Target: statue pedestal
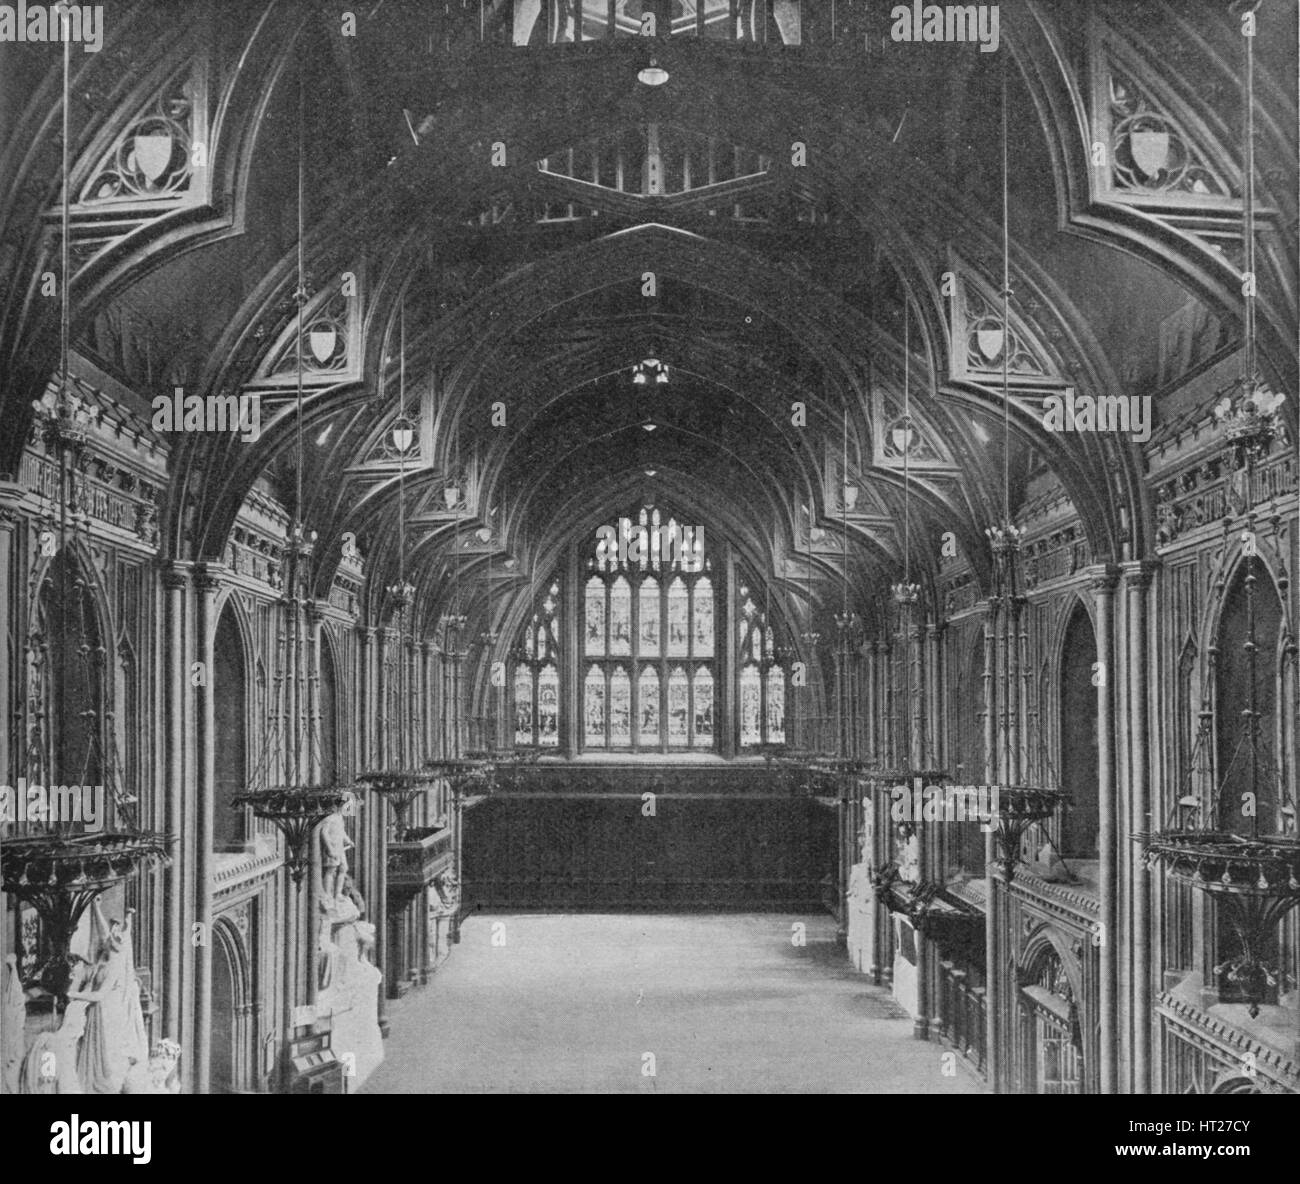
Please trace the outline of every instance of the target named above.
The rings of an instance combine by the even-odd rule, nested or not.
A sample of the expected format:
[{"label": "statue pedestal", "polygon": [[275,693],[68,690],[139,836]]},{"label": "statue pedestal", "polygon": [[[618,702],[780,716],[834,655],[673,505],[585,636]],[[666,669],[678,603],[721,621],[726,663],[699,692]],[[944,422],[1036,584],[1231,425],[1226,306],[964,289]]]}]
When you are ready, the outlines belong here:
[{"label": "statue pedestal", "polygon": [[373,945],[373,928],[366,922],[354,919],[332,923],[329,941],[333,948],[325,950],[322,970],[323,984],[317,995],[316,1012],[318,1018],[330,1021],[331,1049],[344,1062],[349,1092],[355,1092],[383,1059],[383,1047],[378,1015],[378,989],[382,973],[362,955],[362,948]]}]

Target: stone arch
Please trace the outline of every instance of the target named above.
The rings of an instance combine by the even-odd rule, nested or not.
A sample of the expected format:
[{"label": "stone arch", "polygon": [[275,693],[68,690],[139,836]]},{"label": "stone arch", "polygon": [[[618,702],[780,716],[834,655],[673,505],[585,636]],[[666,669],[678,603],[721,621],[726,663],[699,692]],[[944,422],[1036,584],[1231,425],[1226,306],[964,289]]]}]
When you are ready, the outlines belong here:
[{"label": "stone arch", "polygon": [[257,1035],[255,1028],[255,972],[244,930],[248,929],[253,902],[246,902],[214,920],[210,933],[213,946],[211,1045],[211,1093],[247,1092],[255,1088],[257,1073],[255,1058]]}]

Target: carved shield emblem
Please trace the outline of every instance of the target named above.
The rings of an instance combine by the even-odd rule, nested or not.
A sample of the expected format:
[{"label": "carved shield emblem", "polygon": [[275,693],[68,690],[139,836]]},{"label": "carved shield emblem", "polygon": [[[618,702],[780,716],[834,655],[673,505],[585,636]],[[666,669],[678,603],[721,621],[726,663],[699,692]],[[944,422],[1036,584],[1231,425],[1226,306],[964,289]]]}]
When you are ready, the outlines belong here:
[{"label": "carved shield emblem", "polygon": [[1003,346],[1004,332],[1001,327],[979,328],[976,333],[977,343],[981,353],[988,362],[992,362],[1000,356]]},{"label": "carved shield emblem", "polygon": [[1170,148],[1170,137],[1168,131],[1145,130],[1133,132],[1130,137],[1131,150],[1134,161],[1148,178],[1154,178],[1165,166],[1168,160]]},{"label": "carved shield emblem", "polygon": [[134,137],[133,149],[136,165],[149,182],[157,183],[167,170],[171,158],[173,141],[169,133],[138,135]]},{"label": "carved shield emblem", "polygon": [[444,495],[445,503],[448,509],[454,508],[458,503],[460,499],[460,492],[458,487],[454,485],[449,485],[444,488]]},{"label": "carved shield emblem", "polygon": [[907,427],[896,427],[892,429],[891,437],[897,450],[901,454],[906,454],[910,451],[915,440],[915,430]]},{"label": "carved shield emblem", "polygon": [[309,345],[313,356],[320,365],[327,362],[334,352],[338,336],[336,330],[331,327],[313,328],[309,333]]}]

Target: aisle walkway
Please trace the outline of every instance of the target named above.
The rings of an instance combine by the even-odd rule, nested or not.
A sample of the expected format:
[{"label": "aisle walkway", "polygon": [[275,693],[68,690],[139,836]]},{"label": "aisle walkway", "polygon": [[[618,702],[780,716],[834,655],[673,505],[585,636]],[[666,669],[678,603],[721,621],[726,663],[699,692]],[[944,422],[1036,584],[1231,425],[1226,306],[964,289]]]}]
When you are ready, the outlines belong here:
[{"label": "aisle walkway", "polygon": [[[942,1074],[942,1047],[912,1039],[910,1021],[888,996],[850,969],[830,918],[765,915],[479,915],[466,921],[460,943],[427,986],[392,1004],[385,1061],[368,1081],[363,1092],[865,1092],[974,1093],[983,1087],[959,1065],[956,1077]],[[791,942],[794,922],[807,924],[807,945]]]}]

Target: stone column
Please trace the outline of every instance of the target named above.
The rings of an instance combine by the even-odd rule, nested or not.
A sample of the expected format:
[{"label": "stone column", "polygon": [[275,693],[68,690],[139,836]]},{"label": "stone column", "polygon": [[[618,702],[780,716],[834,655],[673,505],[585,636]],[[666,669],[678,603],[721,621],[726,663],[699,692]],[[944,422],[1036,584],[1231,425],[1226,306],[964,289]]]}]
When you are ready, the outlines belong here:
[{"label": "stone column", "polygon": [[164,570],[161,577],[164,590],[164,627],[163,694],[165,706],[166,795],[165,810],[166,833],[173,837],[172,860],[164,873],[165,887],[163,922],[164,953],[163,1028],[167,1038],[180,1043],[183,1039],[184,962],[188,960],[188,921],[184,907],[187,869],[185,801],[185,687],[189,684],[184,640],[185,602],[189,579],[187,572],[173,565]]},{"label": "stone column", "polygon": [[[307,674],[307,784],[321,785],[323,769],[322,753],[320,687],[322,632],[322,605],[309,601],[305,607],[307,630],[306,670]],[[309,864],[306,879],[308,885],[306,943],[307,951],[307,1001],[314,1005],[317,999],[319,986],[317,943],[323,893],[320,860],[319,828],[314,828],[309,839]]]},{"label": "stone column", "polygon": [[[1153,830],[1148,769],[1148,664],[1147,601],[1156,564],[1146,561],[1124,565],[1128,604],[1128,653],[1129,707],[1131,828],[1134,833]],[[1132,1018],[1133,1024],[1132,1093],[1150,1093],[1153,1010],[1151,896],[1150,874],[1137,844],[1127,841],[1133,836],[1125,835],[1132,887]]]},{"label": "stone column", "polygon": [[213,910],[211,880],[214,837],[215,766],[214,643],[216,627],[216,599],[220,584],[215,575],[205,568],[196,572],[198,612],[198,659],[203,665],[205,677],[198,689],[197,734],[197,800],[196,804],[194,886],[196,897],[196,922],[201,940],[195,949],[195,1013],[194,1092],[209,1093],[211,1059]]},{"label": "stone column", "polygon": [[434,705],[432,659],[433,645],[426,640],[419,643],[421,717],[420,765],[434,757],[433,739]]},{"label": "stone column", "polygon": [[[14,705],[18,695],[19,664],[17,654],[10,646],[11,635],[21,647],[17,616],[19,598],[14,583],[14,528],[19,519],[15,508],[22,495],[21,488],[4,481],[0,486],[0,604],[3,608],[0,612],[0,783],[13,785],[17,772],[11,754],[12,750],[21,750],[16,743],[11,750],[11,728],[15,720]],[[9,916],[9,901],[7,895],[0,891],[0,918]],[[6,1045],[9,1034],[5,1031]],[[5,1022],[0,1016],[0,1026]]]},{"label": "stone column", "polygon": [[1022,597],[1011,597],[1009,601],[1004,626],[1005,631],[1007,731],[1007,775],[1009,784],[1024,785],[1023,752],[1021,741],[1021,627],[1027,611],[1027,601]]},{"label": "stone column", "polygon": [[[387,849],[391,807],[376,795],[372,795],[375,801],[374,818],[374,851],[375,865],[374,896],[370,904],[376,935],[375,961],[383,976],[379,988],[379,1021],[382,1033],[388,1033],[387,1003],[390,983],[395,981],[387,904]],[[374,642],[374,703],[378,719],[373,768],[387,768],[392,762],[388,716],[389,706],[388,667],[385,654],[391,642],[387,630],[376,630]]]},{"label": "stone column", "polygon": [[[998,1021],[998,986],[1001,974],[997,909],[996,839],[991,831],[985,836],[986,892],[985,908],[986,964],[985,998],[986,1006],[986,1067],[989,1083],[995,1093],[1000,1091],[1000,1025]],[[997,782],[998,752],[995,712],[998,708],[995,696],[996,632],[998,616],[998,600],[990,599],[986,613],[984,635],[984,664],[982,678],[984,689],[984,705],[983,720],[985,759],[984,781],[991,786]]]},{"label": "stone column", "polygon": [[866,698],[865,709],[867,732],[868,759],[874,764],[880,765],[882,759],[879,742],[879,732],[877,720],[878,708],[877,682],[878,678],[878,642],[872,641],[864,645],[867,666],[865,684]]},{"label": "stone column", "polygon": [[11,785],[17,774],[16,763],[11,753],[21,748],[15,743],[11,750],[11,731],[18,694],[19,663],[17,650],[11,648],[11,634],[19,643],[17,624],[18,590],[15,586],[14,538],[16,525],[20,520],[16,507],[22,495],[21,489],[6,482],[0,482],[0,601],[5,607],[0,623],[0,779]]},{"label": "stone column", "polygon": [[1113,762],[1115,739],[1112,682],[1117,672],[1113,656],[1114,616],[1114,595],[1118,577],[1117,568],[1103,568],[1092,580],[1097,620],[1097,659],[1102,677],[1097,680],[1098,718],[1099,880],[1101,933],[1099,951],[1099,1088],[1102,1093],[1117,1093],[1116,1051],[1119,1035],[1116,1004],[1117,982],[1116,947],[1117,936],[1117,875],[1116,822],[1118,817]]},{"label": "stone column", "polygon": [[306,707],[307,721],[307,740],[306,783],[319,785],[323,772],[320,695],[322,631],[322,605],[310,601],[305,608],[307,628],[307,646],[306,667],[307,689]]}]

